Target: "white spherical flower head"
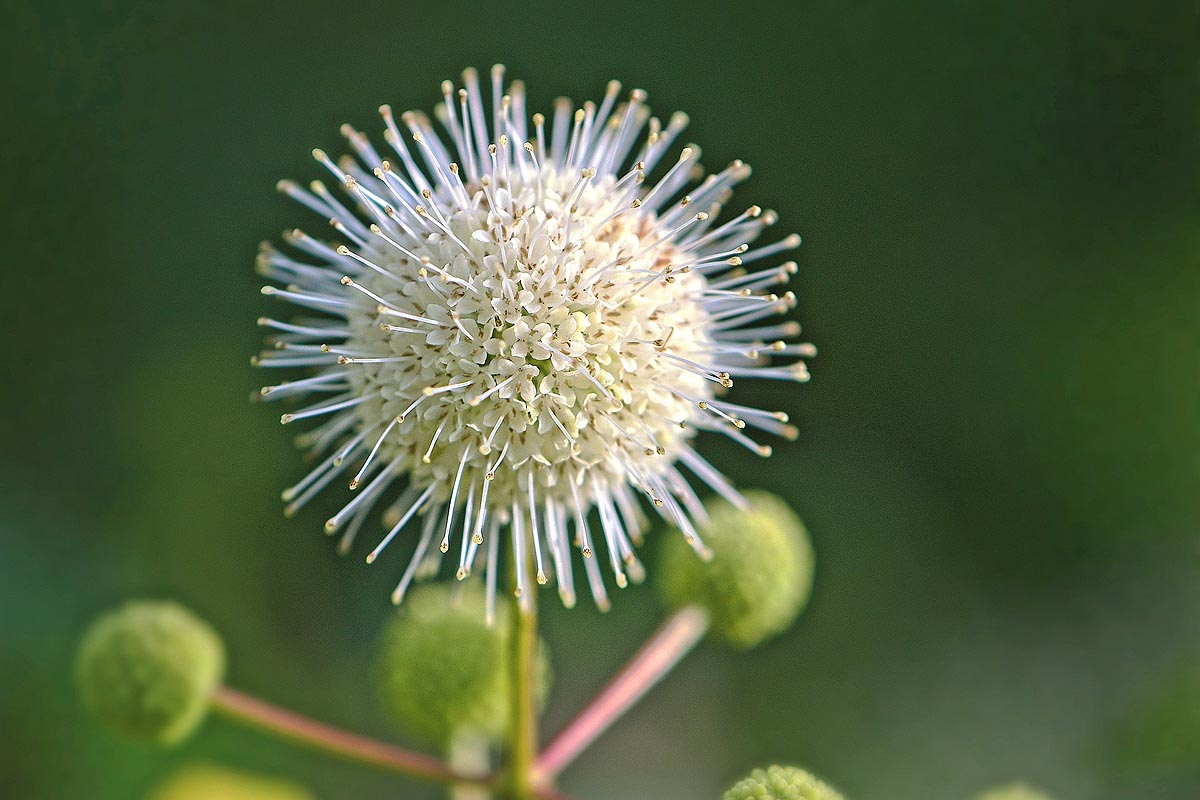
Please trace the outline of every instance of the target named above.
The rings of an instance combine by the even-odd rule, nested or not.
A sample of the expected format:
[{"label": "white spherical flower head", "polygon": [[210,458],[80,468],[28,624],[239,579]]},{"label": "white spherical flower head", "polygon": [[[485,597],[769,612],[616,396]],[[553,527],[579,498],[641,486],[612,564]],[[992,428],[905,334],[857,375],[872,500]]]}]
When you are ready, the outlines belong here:
[{"label": "white spherical flower head", "polygon": [[695,525],[705,514],[690,481],[696,480],[741,506],[745,500],[691,445],[697,430],[717,430],[764,456],[771,450],[746,436],[746,427],[794,439],[785,414],[744,407],[719,399],[737,377],[807,380],[803,357],[815,354],[812,345],[786,342],[799,332],[794,322],[768,322],[794,305],[794,295],[771,293],[797,270],[793,262],[754,272],[745,266],[798,246],[796,235],[753,250],[750,244],[775,218],[758,207],[718,220],[732,187],[750,173],[741,161],[704,178],[696,146],[684,147],[673,163],[663,162],[687,118],[677,113],[665,127],[649,113],[641,89],[619,102],[620,85],[613,81],[600,104],[557,102],[552,125],[539,113],[527,119],[523,84],[503,85],[503,67],[495,67],[489,116],[476,71],[466,70],[462,90],[445,81],[437,133],[426,115],[381,109],[391,153],[382,156],[361,132],[342,126],[356,157],[334,162],[320,150],[313,153],[345,189],[341,200],[318,181],[307,190],[287,180],[279,188],[330,222],[341,242],[331,244],[295,229],[284,235],[294,255],[263,245],[258,269],[276,284],[262,290],[306,310],[292,321],[259,320],[274,331],[273,348],[255,360],[262,367],[310,367],[311,376],[261,389],[264,399],[319,395],[322,399],[283,416],[283,422],[319,417],[324,422],[300,437],[322,460],[284,496],[291,514],[340,476],[357,495],[325,524],[347,551],[373,508],[404,484],[383,516],[388,531],[366,559],[371,563],[410,523],[417,531],[414,549],[392,597],[398,603],[413,580],[445,569],[462,579],[483,566],[493,609],[502,537],[515,563],[516,593],[527,599],[529,583],[554,580],[565,604],[575,603],[574,552],[578,550],[590,592],[602,609],[609,604],[599,559],[607,559],[618,587],[644,575],[634,551],[646,524],[640,495],[705,556]]}]

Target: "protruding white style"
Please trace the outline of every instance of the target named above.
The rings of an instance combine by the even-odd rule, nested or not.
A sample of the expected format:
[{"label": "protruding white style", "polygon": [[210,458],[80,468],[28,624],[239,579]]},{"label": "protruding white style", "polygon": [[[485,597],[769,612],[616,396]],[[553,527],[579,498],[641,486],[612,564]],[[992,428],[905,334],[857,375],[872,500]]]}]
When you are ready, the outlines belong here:
[{"label": "protruding white style", "polygon": [[750,168],[738,160],[706,178],[693,144],[668,157],[687,117],[676,113],[665,126],[650,114],[641,89],[619,102],[620,85],[613,81],[599,104],[556,101],[552,123],[539,113],[527,118],[523,83],[503,84],[504,69],[493,67],[490,115],[476,70],[465,70],[462,90],[445,81],[439,133],[425,114],[380,108],[390,152],[381,155],[363,133],[342,126],[355,156],[335,162],[319,149],[313,154],[345,191],[341,199],[317,180],[307,190],[287,180],[278,187],[332,225],[334,243],[296,230],[285,233],[286,252],[264,243],[257,267],[274,284],[262,290],[301,308],[290,321],[259,320],[275,332],[258,366],[310,369],[309,377],[262,388],[262,398],[321,397],[281,417],[283,422],[313,418],[322,423],[299,437],[317,461],[311,472],[283,493],[289,515],[335,481],[344,480],[356,495],[325,524],[347,551],[373,509],[386,501],[385,534],[366,559],[372,563],[396,537],[413,538],[412,556],[392,596],[399,603],[412,580],[445,570],[464,578],[482,564],[494,599],[500,536],[507,534],[520,596],[532,582],[554,581],[565,604],[576,602],[574,566],[581,561],[589,590],[601,609],[609,606],[600,560],[607,561],[618,587],[644,576],[634,550],[647,523],[639,495],[705,556],[696,528],[705,513],[691,484],[705,485],[737,504],[745,501],[692,444],[698,430],[718,431],[764,457],[771,449],[746,435],[749,428],[794,439],[787,416],[720,400],[736,378],[807,380],[812,344],[787,342],[800,332],[795,322],[769,322],[795,305],[793,293],[774,293],[797,269],[793,261],[758,271],[747,267],[799,246],[799,236],[751,246],[776,215],[757,206],[721,219],[721,209]]}]

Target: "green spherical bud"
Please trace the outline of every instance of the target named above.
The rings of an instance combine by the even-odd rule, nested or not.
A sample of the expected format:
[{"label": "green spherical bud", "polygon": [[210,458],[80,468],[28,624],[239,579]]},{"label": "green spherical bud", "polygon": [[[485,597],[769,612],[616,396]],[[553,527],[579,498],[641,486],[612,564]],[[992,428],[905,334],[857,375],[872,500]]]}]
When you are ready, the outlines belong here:
[{"label": "green spherical bud", "polygon": [[292,783],[211,765],[196,765],[184,768],[169,778],[150,794],[150,800],[313,800],[313,795],[301,787]]},{"label": "green spherical bud", "polygon": [[[489,626],[486,619],[484,591],[476,582],[463,585],[427,584],[412,591],[395,616],[385,626],[379,646],[377,674],[381,697],[389,713],[408,734],[421,741],[447,748],[455,736],[466,733],[493,740],[505,732],[509,720],[508,679],[508,607],[498,606],[495,622]],[[544,643],[538,643],[537,694],[543,702],[549,688],[549,667]]]},{"label": "green spherical bud", "polygon": [[794,767],[770,766],[766,770],[757,769],[726,791],[722,800],[843,800],[841,794],[806,771]]},{"label": "green spherical bud", "polygon": [[211,694],[221,681],[224,667],[223,644],[211,627],[186,609],[172,602],[135,601],[96,620],[84,635],[77,657],[76,678],[83,705],[100,720],[120,733],[165,744],[180,742],[198,726],[209,705]]},{"label": "green spherical bud", "polygon": [[1020,783],[1017,783],[990,789],[977,796],[977,800],[1053,800],[1049,795]]},{"label": "green spherical bud", "polygon": [[675,608],[696,604],[708,611],[714,636],[737,648],[750,648],[788,628],[807,602],[811,592],[814,564],[810,540],[801,521],[782,499],[765,492],[751,492],[746,495],[751,507],[744,511],[721,499],[707,504],[711,520],[698,533],[713,556],[705,562],[680,535],[669,536],[664,543],[660,568],[662,592],[668,604]]}]

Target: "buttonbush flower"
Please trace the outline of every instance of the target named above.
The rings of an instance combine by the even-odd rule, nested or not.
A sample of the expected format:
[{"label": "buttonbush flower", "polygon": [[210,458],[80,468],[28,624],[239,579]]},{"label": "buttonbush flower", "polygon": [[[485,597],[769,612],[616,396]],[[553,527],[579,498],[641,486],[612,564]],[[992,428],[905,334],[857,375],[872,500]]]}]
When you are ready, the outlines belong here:
[{"label": "buttonbush flower", "polygon": [[149,800],[314,800],[312,794],[296,784],[275,778],[256,775],[216,765],[204,764],[195,764],[180,769],[152,792]]},{"label": "buttonbush flower", "polygon": [[976,800],[1053,800],[1050,796],[1038,790],[1021,783],[1015,783],[1004,786],[993,788],[984,792],[977,796]]},{"label": "buttonbush flower", "polygon": [[137,601],[105,614],[90,625],[80,644],[75,667],[77,686],[84,706],[103,723],[125,735],[164,744],[177,744],[189,736],[200,724],[208,710],[212,693],[220,683],[226,662],[222,641],[211,627],[188,610],[170,601]]},{"label": "buttonbush flower", "polygon": [[813,583],[814,561],[811,543],[803,523],[781,498],[759,491],[745,493],[751,507],[741,510],[722,500],[707,504],[709,522],[700,531],[714,556],[710,564],[699,561],[683,543],[670,539],[661,550],[659,586],[668,604],[677,609],[693,604],[703,608],[709,617],[712,635],[738,649],[749,649],[789,628],[808,601]]},{"label": "buttonbush flower", "polygon": [[811,774],[799,768],[773,765],[765,769],[757,769],[726,791],[722,800],[844,800],[841,794]]},{"label": "buttonbush flower", "polygon": [[[449,592],[450,586],[428,584],[413,590],[400,612],[389,619],[378,646],[376,674],[380,698],[392,718],[412,737],[449,749],[452,739],[463,734],[489,740],[498,739],[509,724],[509,677],[508,638],[511,629],[504,624],[507,607],[498,608],[499,625],[487,625],[483,611],[484,599],[481,588],[469,585],[462,591]],[[539,707],[548,695],[551,671],[545,643],[539,641],[535,677]]]},{"label": "buttonbush flower", "polygon": [[751,172],[740,160],[705,177],[697,146],[672,149],[688,118],[677,113],[664,124],[650,114],[641,89],[620,100],[621,84],[612,81],[602,99],[577,108],[560,98],[550,118],[527,114],[523,83],[504,84],[504,68],[496,66],[486,94],[476,70],[465,70],[461,89],[445,81],[437,131],[427,115],[381,108],[386,154],[350,125],[341,128],[354,154],[335,161],[319,150],[313,152],[340,192],[317,180],[307,188],[285,180],[278,187],[333,227],[332,241],[294,229],[284,234],[285,248],[263,244],[257,267],[272,283],[262,290],[301,309],[296,318],[259,320],[274,331],[270,349],[255,360],[263,368],[308,368],[307,376],[262,388],[263,399],[316,397],[282,416],[283,423],[317,419],[321,424],[299,437],[317,458],[313,470],[283,494],[289,514],[339,479],[356,493],[325,525],[348,550],[374,507],[386,502],[385,533],[367,557],[370,563],[410,524],[417,540],[392,596],[398,603],[414,579],[444,570],[463,578],[483,566],[493,608],[502,536],[515,564],[515,592],[526,599],[532,582],[555,581],[564,604],[574,605],[579,562],[589,591],[601,609],[609,604],[602,560],[619,588],[644,575],[634,551],[646,526],[643,501],[677,529],[700,555],[708,555],[697,530],[707,517],[691,483],[697,481],[742,507],[745,500],[694,447],[698,431],[716,431],[766,457],[771,449],[747,432],[796,437],[784,413],[736,405],[722,396],[741,377],[805,382],[813,345],[795,342],[797,323],[772,319],[794,307],[794,294],[776,292],[796,270],[795,262],[776,264],[779,255],[800,245],[796,234],[757,247],[753,244],[777,216],[756,206],[722,216],[733,187]]}]

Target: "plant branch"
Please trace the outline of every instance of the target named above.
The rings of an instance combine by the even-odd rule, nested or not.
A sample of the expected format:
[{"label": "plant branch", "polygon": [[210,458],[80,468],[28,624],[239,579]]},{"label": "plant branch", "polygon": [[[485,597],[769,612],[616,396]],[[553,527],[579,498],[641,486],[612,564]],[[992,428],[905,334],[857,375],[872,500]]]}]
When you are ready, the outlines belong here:
[{"label": "plant branch", "polygon": [[610,682],[552,741],[537,759],[536,772],[538,779],[549,782],[675,667],[682,659],[706,634],[710,623],[706,612],[694,605],[678,610],[663,624]]},{"label": "plant branch", "polygon": [[[447,748],[446,757],[450,768],[461,773],[485,773],[489,771],[489,743],[487,737],[476,732],[462,731],[453,736]],[[491,800],[491,788],[474,784],[456,783],[449,788],[449,800]]]},{"label": "plant branch", "polygon": [[431,782],[488,786],[493,782],[489,775],[459,773],[443,762],[431,756],[411,751],[339,729],[261,700],[231,688],[222,686],[213,695],[213,707],[229,717],[292,741],[322,750],[349,760],[371,765]]},{"label": "plant branch", "polygon": [[510,728],[508,746],[508,800],[527,800],[538,795],[534,792],[533,771],[538,744],[536,682],[537,616],[535,585],[531,583],[526,589],[530,597],[513,597],[510,618],[512,626],[509,635],[510,659]]}]

